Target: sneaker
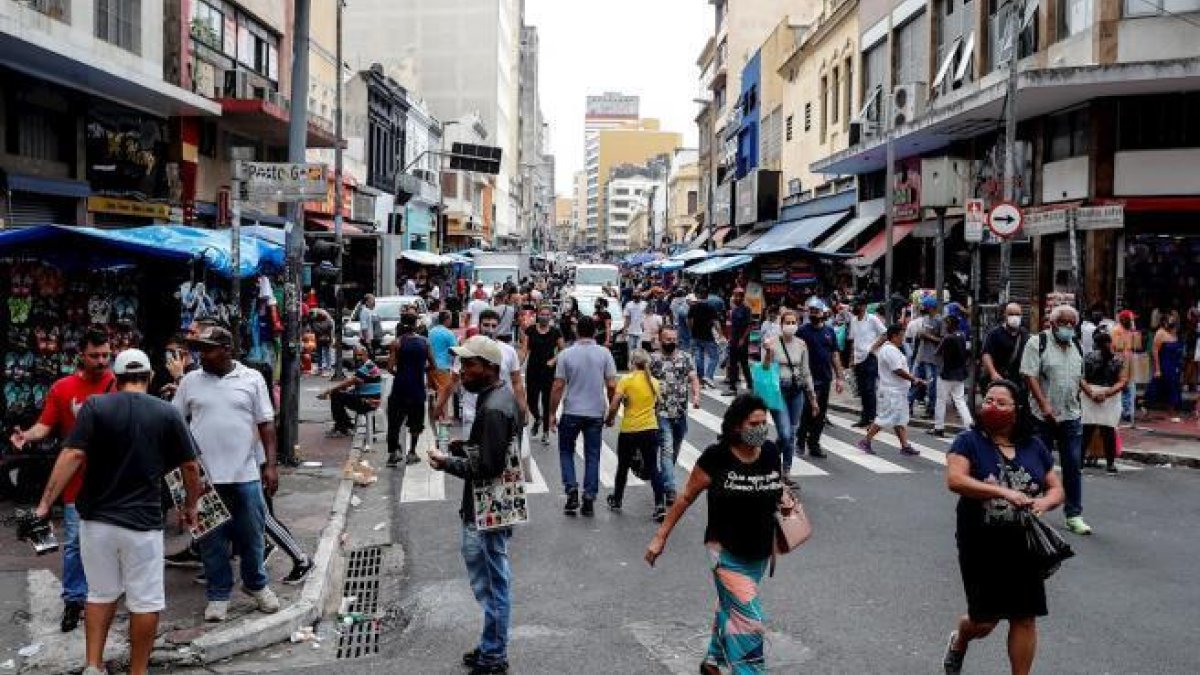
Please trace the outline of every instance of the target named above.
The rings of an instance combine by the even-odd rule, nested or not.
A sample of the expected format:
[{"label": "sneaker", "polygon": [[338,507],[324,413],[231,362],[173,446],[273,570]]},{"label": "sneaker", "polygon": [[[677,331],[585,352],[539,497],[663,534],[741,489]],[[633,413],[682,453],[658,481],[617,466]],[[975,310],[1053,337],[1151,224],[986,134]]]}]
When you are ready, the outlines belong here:
[{"label": "sneaker", "polygon": [[462,659],[462,664],[467,667],[474,668],[477,664],[480,653],[480,649],[477,647],[470,651],[463,654]]},{"label": "sneaker", "polygon": [[190,545],[177,553],[164,556],[164,561],[167,567],[202,568],[202,560],[198,551]]},{"label": "sneaker", "polygon": [[82,619],[85,607],[84,603],[74,602],[68,602],[64,604],[64,608],[60,623],[61,632],[66,633],[72,632],[78,625]]},{"label": "sneaker", "polygon": [[653,521],[657,523],[661,523],[665,520],[666,514],[666,508],[664,504],[657,504],[654,509],[652,517]]},{"label": "sneaker", "polygon": [[258,591],[248,591],[248,594],[255,600],[258,610],[263,613],[272,614],[280,610],[281,605],[279,599],[269,587],[265,587]]},{"label": "sneaker", "polygon": [[594,516],[594,498],[585,497],[582,501],[582,506],[580,510],[580,514],[586,517],[590,517]]},{"label": "sneaker", "polygon": [[264,542],[264,552],[263,557],[264,565],[269,564],[270,558],[274,555],[278,548],[272,541],[268,540]]},{"label": "sneaker", "polygon": [[871,424],[868,422],[860,420],[850,425],[854,428],[866,428]]},{"label": "sneaker", "polygon": [[567,500],[564,509],[564,515],[571,516],[575,516],[580,506],[579,494],[577,489],[573,489],[568,492]]},{"label": "sneaker", "polygon": [[1110,465],[1106,467],[1106,472],[1110,474],[1114,474],[1118,473],[1118,468],[1114,465]]},{"label": "sneaker", "polygon": [[350,430],[335,427],[326,433],[326,438],[344,438],[349,437],[352,435]]},{"label": "sneaker", "polygon": [[394,468],[400,465],[402,460],[402,456],[398,453],[390,453],[387,458],[386,465],[388,467]]},{"label": "sneaker", "polygon": [[213,600],[208,602],[204,612],[204,620],[207,622],[222,622],[226,620],[228,611],[229,601]]},{"label": "sneaker", "polygon": [[196,574],[193,579],[194,583],[201,585],[206,585],[207,581],[206,576],[204,570],[202,570]]},{"label": "sneaker", "polygon": [[419,463],[421,460],[415,451],[409,451],[405,457],[405,464],[410,466]]},{"label": "sneaker", "polygon": [[900,452],[905,455],[910,456],[916,456],[920,454],[920,452],[911,446],[905,446],[900,448]]},{"label": "sneaker", "polygon": [[866,439],[862,439],[856,443],[856,447],[863,452],[867,454],[873,455],[877,454],[873,449],[870,441]]},{"label": "sneaker", "polygon": [[1092,528],[1079,516],[1074,517],[1068,517],[1065,522],[1067,528],[1073,533],[1077,535],[1088,535],[1092,534]]},{"label": "sneaker", "polygon": [[960,675],[963,663],[965,656],[965,650],[955,650],[954,646],[958,639],[958,631],[952,631],[949,637],[945,653],[943,659],[943,667],[946,675]]},{"label": "sneaker", "polygon": [[547,431],[541,436],[540,441],[541,445],[548,446],[550,441],[549,438],[549,432]]},{"label": "sneaker", "polygon": [[92,666],[88,666],[82,671],[82,675],[108,675],[106,670]]},{"label": "sneaker", "polygon": [[607,504],[610,510],[619,512],[622,507],[622,501],[614,495],[609,495],[606,499]]},{"label": "sneaker", "polygon": [[811,457],[817,459],[822,459],[827,458],[826,452],[822,448],[818,447],[809,449],[808,454]]},{"label": "sneaker", "polygon": [[945,438],[946,436],[944,429],[940,429],[932,428],[934,429],[929,429],[927,433],[932,436],[939,438]]},{"label": "sneaker", "polygon": [[486,665],[477,663],[469,670],[469,675],[501,675],[508,672],[508,662],[501,662],[499,663]]},{"label": "sneaker", "polygon": [[308,559],[294,564],[290,573],[281,580],[285,585],[298,585],[305,581],[315,566],[311,559]]}]

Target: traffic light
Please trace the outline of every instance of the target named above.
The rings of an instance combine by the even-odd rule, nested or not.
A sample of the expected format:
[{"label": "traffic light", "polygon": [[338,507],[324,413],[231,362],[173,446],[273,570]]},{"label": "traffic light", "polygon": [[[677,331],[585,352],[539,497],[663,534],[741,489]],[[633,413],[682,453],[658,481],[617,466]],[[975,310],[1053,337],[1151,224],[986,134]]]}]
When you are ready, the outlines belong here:
[{"label": "traffic light", "polygon": [[454,142],[452,146],[450,162],[450,169],[495,175],[499,173],[502,151],[500,147],[478,145]]}]

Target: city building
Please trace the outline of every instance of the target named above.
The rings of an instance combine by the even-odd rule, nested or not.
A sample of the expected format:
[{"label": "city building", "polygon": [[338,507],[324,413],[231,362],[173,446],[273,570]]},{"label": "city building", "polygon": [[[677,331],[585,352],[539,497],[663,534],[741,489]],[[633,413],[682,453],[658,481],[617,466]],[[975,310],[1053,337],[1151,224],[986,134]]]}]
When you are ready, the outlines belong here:
[{"label": "city building", "polygon": [[[665,181],[669,155],[661,155],[642,165],[624,164],[612,168],[605,183],[606,196],[602,211],[607,219],[603,230],[606,234],[604,250],[617,254],[648,247],[656,237],[648,229],[650,218],[647,206],[654,190],[665,192]],[[641,224],[642,233],[633,232],[634,217],[640,210],[647,211]]]},{"label": "city building", "polygon": [[682,245],[698,234],[696,231],[700,225],[700,169],[697,150],[681,149],[673,154],[666,184],[665,221],[664,235],[670,245]]},{"label": "city building", "polygon": [[601,177],[599,135],[600,130],[617,128],[637,123],[639,116],[639,97],[606,91],[603,95],[587,96],[585,107],[584,132],[586,190],[582,201],[577,198],[577,204],[587,211],[580,224],[584,227],[582,245],[596,247],[602,239],[600,229],[600,205],[604,192],[600,184]]},{"label": "city building", "polygon": [[519,150],[520,181],[518,217],[528,241],[535,251],[545,250],[552,226],[554,192],[553,187],[553,156],[549,154],[549,126],[542,113],[539,91],[539,46],[537,28],[524,25],[521,30],[521,50],[519,92],[519,115],[518,120],[520,141]]},{"label": "city building", "polygon": [[[481,0],[449,2],[442,0],[357,0],[347,5],[345,12],[345,59],[356,71],[380,63],[386,72],[411,91],[420,92],[431,114],[439,120],[455,120],[470,114],[478,114],[490,144],[502,148],[501,171],[494,182],[495,236],[512,243],[522,238],[518,216],[520,184],[519,70],[523,2],[519,0]],[[454,134],[447,130],[447,141]]]},{"label": "city building", "polygon": [[[444,207],[442,224],[445,240],[442,252],[460,251],[492,244],[495,230],[496,205],[494,200],[496,176],[473,172],[453,170],[444,165],[441,174],[441,201]],[[488,143],[487,129],[481,117],[475,113],[444,122],[444,142],[446,147],[451,147],[455,142],[481,145]]]},{"label": "city building", "polygon": [[[614,169],[626,165],[641,167],[662,156],[670,157],[682,144],[682,136],[678,133],[661,131],[658,120],[644,119],[633,124],[597,131],[596,153],[597,191],[607,197],[597,205],[598,226],[594,231],[591,227],[591,214],[589,206],[589,223],[585,233],[587,246],[602,246],[611,241],[606,230],[608,222],[606,204],[609,191],[608,182]],[[592,188],[589,175],[589,197]]]},{"label": "city building", "polygon": [[586,171],[576,171],[573,177],[573,205],[574,211],[571,243],[572,249],[585,247],[587,243],[587,236],[586,228],[588,220],[588,210],[589,198],[588,175]]},{"label": "city building", "polygon": [[561,251],[570,251],[573,246],[573,233],[576,221],[576,211],[574,199],[566,197],[558,197],[555,199],[554,232],[552,237],[553,245],[552,250]]}]

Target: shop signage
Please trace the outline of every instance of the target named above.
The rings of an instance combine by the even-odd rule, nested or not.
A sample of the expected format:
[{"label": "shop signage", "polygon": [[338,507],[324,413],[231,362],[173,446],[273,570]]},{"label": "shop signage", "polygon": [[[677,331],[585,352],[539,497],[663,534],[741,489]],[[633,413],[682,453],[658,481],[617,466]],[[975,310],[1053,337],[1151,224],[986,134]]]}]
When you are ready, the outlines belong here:
[{"label": "shop signage", "polygon": [[971,198],[966,200],[965,207],[965,224],[964,237],[965,241],[972,243],[980,243],[983,239],[983,233],[985,222],[984,199]]},{"label": "shop signage", "polygon": [[254,162],[240,162],[240,170],[236,171],[243,183],[247,199],[259,199],[283,202],[320,200],[326,198],[329,187],[326,177],[326,165],[318,163],[298,163]]},{"label": "shop signage", "polygon": [[718,185],[714,191],[713,204],[713,224],[718,227],[731,224],[731,215],[732,207],[731,200],[733,188],[733,181],[722,185]]},{"label": "shop signage", "polygon": [[1021,228],[1024,216],[1020,208],[1013,204],[1006,202],[1002,202],[993,207],[988,217],[989,229],[998,237],[1006,239],[1013,237]]},{"label": "shop signage", "polygon": [[737,182],[736,193],[736,209],[734,215],[734,225],[755,224],[758,219],[758,171],[753,171]]},{"label": "shop signage", "polygon": [[166,220],[171,218],[172,210],[168,204],[144,202],[133,200],[121,199],[99,196],[94,196],[87,199],[87,207],[89,212],[100,213],[109,213],[135,217],[161,219]]},{"label": "shop signage", "polygon": [[922,210],[920,197],[921,193],[921,158],[909,158],[897,162],[892,190],[892,203],[893,221],[898,223],[916,221],[921,219]]},{"label": "shop signage", "polygon": [[1025,214],[1024,229],[1029,236],[1045,236],[1065,232],[1067,228],[1067,209],[1049,209],[1031,210]]},{"label": "shop signage", "polygon": [[1076,226],[1078,230],[1122,229],[1124,225],[1124,204],[1112,204],[1103,206],[1079,207],[1076,211]]}]

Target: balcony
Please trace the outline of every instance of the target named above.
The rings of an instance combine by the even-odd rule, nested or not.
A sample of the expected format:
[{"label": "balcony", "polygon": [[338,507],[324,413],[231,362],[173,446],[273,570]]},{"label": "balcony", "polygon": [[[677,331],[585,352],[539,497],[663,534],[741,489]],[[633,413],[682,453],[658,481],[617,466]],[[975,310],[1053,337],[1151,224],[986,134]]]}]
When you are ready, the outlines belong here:
[{"label": "balcony", "polygon": [[718,47],[715,54],[712,65],[713,71],[711,79],[709,83],[709,90],[716,91],[725,87],[727,78],[728,64],[728,43],[723,40]]},{"label": "balcony", "polygon": [[[276,90],[274,84],[249,71],[240,68],[224,72],[224,86],[218,90],[216,100],[221,105],[223,122],[233,131],[252,138],[258,138],[271,145],[284,146],[288,145],[288,130],[291,101]],[[309,114],[306,147],[314,149],[336,148],[336,138],[331,121]]]},{"label": "balcony", "polygon": [[12,0],[15,2],[43,15],[64,23],[70,23],[70,0]]}]

